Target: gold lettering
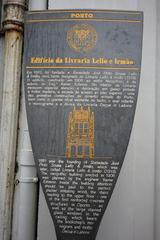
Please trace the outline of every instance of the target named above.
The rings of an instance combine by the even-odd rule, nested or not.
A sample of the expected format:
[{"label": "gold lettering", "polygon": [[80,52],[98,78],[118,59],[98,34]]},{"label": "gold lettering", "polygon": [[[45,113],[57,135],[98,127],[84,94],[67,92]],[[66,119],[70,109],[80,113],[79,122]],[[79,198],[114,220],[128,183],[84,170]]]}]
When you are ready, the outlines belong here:
[{"label": "gold lettering", "polygon": [[114,60],[115,64],[120,65],[133,65],[134,64],[134,60],[132,59],[127,59],[129,58],[123,59],[119,59],[115,58],[115,62]]},{"label": "gold lettering", "polygon": [[34,63],[54,63],[54,59],[49,57],[50,58],[44,57],[31,57],[31,61],[29,61],[33,64]]},{"label": "gold lettering", "polygon": [[79,58],[75,59],[77,58],[65,57],[65,63],[70,63],[74,64],[72,63],[77,64],[86,64],[90,63],[90,59],[88,58]]},{"label": "gold lettering", "polygon": [[102,58],[92,58],[92,63],[95,64],[112,64],[113,60],[112,59]]},{"label": "gold lettering", "polygon": [[93,18],[93,14],[91,13],[72,13],[71,16],[71,18],[83,18],[81,19],[86,18]]}]

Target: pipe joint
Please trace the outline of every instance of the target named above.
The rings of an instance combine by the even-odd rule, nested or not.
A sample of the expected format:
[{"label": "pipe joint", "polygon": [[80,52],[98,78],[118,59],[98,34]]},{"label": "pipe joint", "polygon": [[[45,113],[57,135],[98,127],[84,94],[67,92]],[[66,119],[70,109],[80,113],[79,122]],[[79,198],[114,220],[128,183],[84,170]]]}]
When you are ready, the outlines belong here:
[{"label": "pipe joint", "polygon": [[21,178],[23,177],[20,178],[15,180],[15,185],[18,185],[20,183],[35,183],[33,184],[38,183],[39,179],[37,177],[25,178]]},{"label": "pipe joint", "polygon": [[4,6],[4,18],[3,25],[4,31],[13,30],[14,30],[18,31],[23,32],[24,20],[24,13],[27,6],[26,3],[26,1],[20,1],[16,0],[18,1],[8,1]]}]

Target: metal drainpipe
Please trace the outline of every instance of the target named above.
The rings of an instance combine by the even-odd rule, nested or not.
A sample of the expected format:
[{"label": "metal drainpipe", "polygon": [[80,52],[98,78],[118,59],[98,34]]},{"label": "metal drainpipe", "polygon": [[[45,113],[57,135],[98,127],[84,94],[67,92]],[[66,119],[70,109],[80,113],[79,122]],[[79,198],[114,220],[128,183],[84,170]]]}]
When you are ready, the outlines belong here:
[{"label": "metal drainpipe", "polygon": [[13,199],[14,183],[15,165],[16,151],[17,133],[19,106],[19,100],[20,92],[19,90],[21,74],[21,66],[22,46],[23,32],[24,14],[26,7],[26,0],[6,0],[4,7],[4,18],[3,25],[5,33],[5,45],[4,68],[4,77],[3,90],[2,109],[0,131],[0,196],[0,240],[11,240],[12,210]]},{"label": "metal drainpipe", "polygon": [[15,185],[14,204],[13,219],[12,236],[12,240],[36,240],[36,234],[37,214],[38,184],[37,186],[38,180],[35,165],[31,148],[30,141],[27,124],[25,111],[24,98],[23,94],[21,110],[20,113],[20,130],[18,144],[18,154],[17,158],[18,162],[18,171],[16,176]]},{"label": "metal drainpipe", "polygon": [[[13,207],[13,217],[12,236],[12,240],[36,240],[37,222],[38,198],[38,182],[35,165],[32,152],[26,117],[25,101],[24,96],[24,86],[22,86],[22,94],[20,111],[19,130],[18,144],[17,157],[17,161],[18,169],[15,180],[14,206]],[[32,10],[46,10],[46,0],[29,0],[29,8]]]}]

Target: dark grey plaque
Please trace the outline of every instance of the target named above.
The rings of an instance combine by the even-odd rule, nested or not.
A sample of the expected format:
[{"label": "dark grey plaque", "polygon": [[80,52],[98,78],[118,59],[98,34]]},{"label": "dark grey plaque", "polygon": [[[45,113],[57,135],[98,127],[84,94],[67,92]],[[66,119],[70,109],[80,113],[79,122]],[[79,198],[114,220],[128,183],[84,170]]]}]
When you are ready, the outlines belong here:
[{"label": "dark grey plaque", "polygon": [[24,71],[26,102],[27,113],[29,129],[34,156],[42,186],[55,227],[58,239],[79,240],[83,239],[90,240],[95,239],[102,217],[109,201],[120,171],[125,155],[132,127],[137,99],[140,75],[142,40],[143,14],[139,12],[111,11],[102,10],[57,10],[42,12],[27,12],[25,26]]}]

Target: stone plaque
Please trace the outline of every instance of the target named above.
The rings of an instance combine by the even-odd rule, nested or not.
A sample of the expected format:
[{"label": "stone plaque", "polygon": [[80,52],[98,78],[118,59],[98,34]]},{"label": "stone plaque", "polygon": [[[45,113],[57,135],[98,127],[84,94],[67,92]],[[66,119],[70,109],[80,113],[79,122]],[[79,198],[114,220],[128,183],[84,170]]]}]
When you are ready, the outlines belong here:
[{"label": "stone plaque", "polygon": [[142,12],[98,10],[56,10],[52,11],[27,12],[25,23],[24,66],[24,76],[27,114],[29,129],[34,156],[40,180],[55,227],[58,240],[95,240],[102,217],[110,199],[122,165],[128,145],[134,117],[137,99],[140,75],[142,42],[143,16]]}]

